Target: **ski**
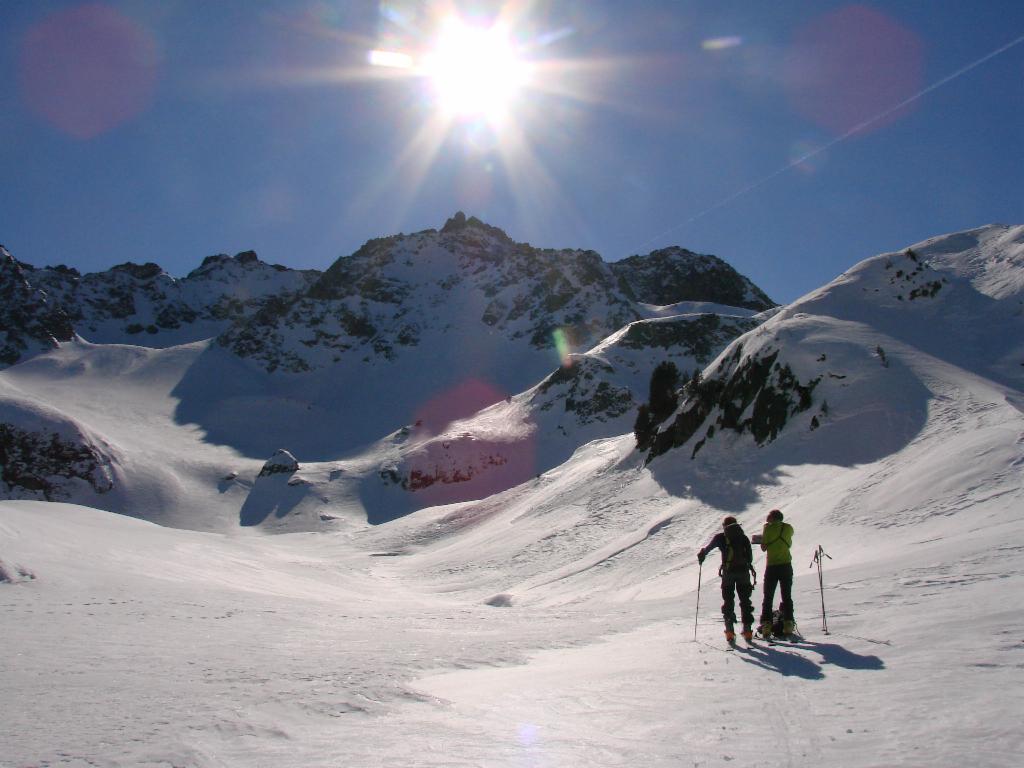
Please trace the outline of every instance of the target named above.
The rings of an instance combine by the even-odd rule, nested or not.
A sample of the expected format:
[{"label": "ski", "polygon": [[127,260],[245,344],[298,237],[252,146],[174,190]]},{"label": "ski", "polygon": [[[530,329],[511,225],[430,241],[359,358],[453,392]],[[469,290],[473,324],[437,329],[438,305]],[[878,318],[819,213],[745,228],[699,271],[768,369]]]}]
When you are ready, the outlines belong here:
[{"label": "ski", "polygon": [[757,639],[773,646],[778,645],[793,645],[805,641],[803,637],[793,634],[795,635],[774,635],[767,637],[760,635],[756,635]]}]

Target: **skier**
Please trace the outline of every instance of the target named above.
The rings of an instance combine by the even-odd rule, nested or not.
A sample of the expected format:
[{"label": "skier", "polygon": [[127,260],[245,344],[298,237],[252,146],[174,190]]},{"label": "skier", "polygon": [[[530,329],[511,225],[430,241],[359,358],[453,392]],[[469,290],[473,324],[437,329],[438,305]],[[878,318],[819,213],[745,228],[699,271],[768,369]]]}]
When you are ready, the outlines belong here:
[{"label": "skier", "polygon": [[723,531],[715,535],[709,544],[698,552],[698,561],[702,564],[708,553],[717,547],[722,553],[722,564],[719,570],[723,599],[722,612],[725,625],[725,637],[730,643],[735,641],[735,628],[736,618],[734,602],[734,595],[738,592],[742,618],[742,633],[745,640],[752,641],[752,628],[754,619],[751,598],[753,587],[751,580],[752,575],[756,578],[752,562],[752,551],[750,541],[737,521],[735,517],[729,516],[723,520]]},{"label": "skier", "polygon": [[783,513],[776,508],[769,512],[761,537],[760,548],[767,553],[767,562],[763,580],[763,599],[760,618],[760,634],[767,638],[773,634],[772,619],[772,608],[776,587],[781,586],[783,626],[783,635],[790,635],[795,632],[794,605],[792,597],[793,569],[791,551],[794,529],[790,524],[783,522]]}]

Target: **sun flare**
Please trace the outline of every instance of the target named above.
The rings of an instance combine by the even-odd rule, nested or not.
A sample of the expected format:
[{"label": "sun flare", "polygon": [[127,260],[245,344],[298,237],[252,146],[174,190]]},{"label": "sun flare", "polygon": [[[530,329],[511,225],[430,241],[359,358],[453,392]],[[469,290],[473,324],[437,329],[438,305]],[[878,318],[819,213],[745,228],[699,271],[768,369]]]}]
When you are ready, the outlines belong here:
[{"label": "sun flare", "polygon": [[495,124],[503,120],[520,90],[527,82],[527,66],[519,57],[505,29],[500,24],[485,28],[472,26],[458,19],[451,19],[443,26],[435,48],[425,59],[424,67],[443,111],[451,117],[482,117]]}]

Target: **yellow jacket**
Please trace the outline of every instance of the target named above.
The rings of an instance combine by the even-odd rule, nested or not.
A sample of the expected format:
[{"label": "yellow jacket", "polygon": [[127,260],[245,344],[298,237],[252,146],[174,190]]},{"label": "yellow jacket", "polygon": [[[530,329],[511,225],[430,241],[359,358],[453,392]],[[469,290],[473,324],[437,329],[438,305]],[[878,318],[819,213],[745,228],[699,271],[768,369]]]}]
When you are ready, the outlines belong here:
[{"label": "yellow jacket", "polygon": [[777,520],[764,525],[760,548],[767,553],[767,566],[787,564],[792,562],[791,550],[794,530],[791,525],[782,521]]}]

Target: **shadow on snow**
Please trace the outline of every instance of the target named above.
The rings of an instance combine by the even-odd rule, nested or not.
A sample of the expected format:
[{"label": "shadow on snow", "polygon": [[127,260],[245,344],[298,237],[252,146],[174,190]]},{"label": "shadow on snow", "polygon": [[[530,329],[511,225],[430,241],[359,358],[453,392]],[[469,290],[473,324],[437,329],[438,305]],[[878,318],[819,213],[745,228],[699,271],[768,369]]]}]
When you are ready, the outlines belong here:
[{"label": "shadow on snow", "polygon": [[[742,649],[745,653],[741,657],[745,662],[782,675],[799,677],[810,680],[818,680],[826,677],[822,666],[829,665],[851,670],[876,671],[885,669],[884,661],[880,657],[873,655],[858,654],[835,643],[818,643],[806,640],[782,645],[757,645]],[[809,658],[798,651],[814,651],[821,656],[820,662]]]}]

